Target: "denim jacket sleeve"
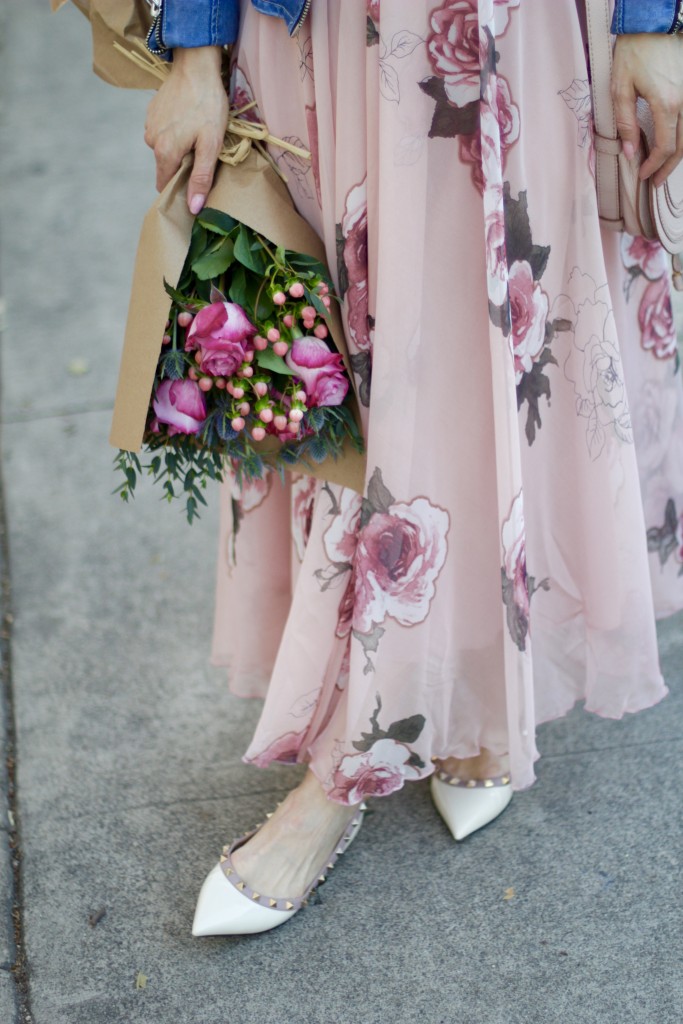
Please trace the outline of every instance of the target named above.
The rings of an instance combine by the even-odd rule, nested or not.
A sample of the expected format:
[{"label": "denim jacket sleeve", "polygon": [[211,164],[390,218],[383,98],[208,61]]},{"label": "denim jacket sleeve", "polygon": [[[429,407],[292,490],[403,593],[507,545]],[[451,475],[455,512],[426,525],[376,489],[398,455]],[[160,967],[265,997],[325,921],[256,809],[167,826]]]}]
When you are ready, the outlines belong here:
[{"label": "denim jacket sleeve", "polygon": [[683,3],[679,0],[616,0],[612,25],[612,33],[617,34],[625,34],[646,32],[665,33],[683,30]]},{"label": "denim jacket sleeve", "polygon": [[150,50],[165,57],[174,47],[193,47],[230,44],[236,40],[239,26],[239,0],[161,0],[152,6],[156,17],[147,41]]}]

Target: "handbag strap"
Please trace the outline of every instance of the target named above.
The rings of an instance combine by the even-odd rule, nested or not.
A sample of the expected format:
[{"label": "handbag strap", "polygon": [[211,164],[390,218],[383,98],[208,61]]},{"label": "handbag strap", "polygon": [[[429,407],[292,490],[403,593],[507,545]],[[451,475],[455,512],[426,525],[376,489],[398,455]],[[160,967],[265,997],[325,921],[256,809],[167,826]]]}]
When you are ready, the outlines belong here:
[{"label": "handbag strap", "polygon": [[623,229],[619,189],[618,157],[622,150],[622,143],[617,132],[616,116],[611,94],[612,48],[610,27],[611,21],[609,0],[586,0],[587,32],[588,36],[596,157],[596,181],[600,220],[613,229]]}]

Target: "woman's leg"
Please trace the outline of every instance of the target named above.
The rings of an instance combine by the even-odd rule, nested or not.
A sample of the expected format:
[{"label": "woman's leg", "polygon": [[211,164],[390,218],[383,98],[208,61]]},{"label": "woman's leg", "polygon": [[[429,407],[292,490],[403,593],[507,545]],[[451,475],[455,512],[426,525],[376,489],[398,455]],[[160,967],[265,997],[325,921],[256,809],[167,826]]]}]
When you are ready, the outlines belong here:
[{"label": "woman's leg", "polygon": [[325,865],[325,859],[332,852],[357,808],[330,800],[313,772],[309,769],[300,785],[290,792],[250,841],[232,854],[234,868],[250,886],[273,897],[294,898],[303,895],[313,880]]}]

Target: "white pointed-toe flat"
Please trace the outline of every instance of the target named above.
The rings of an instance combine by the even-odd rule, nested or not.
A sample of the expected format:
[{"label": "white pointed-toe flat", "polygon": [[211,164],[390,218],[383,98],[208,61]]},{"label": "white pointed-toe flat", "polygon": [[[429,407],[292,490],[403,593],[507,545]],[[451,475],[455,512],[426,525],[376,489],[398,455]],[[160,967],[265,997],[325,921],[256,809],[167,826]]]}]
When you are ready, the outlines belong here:
[{"label": "white pointed-toe flat", "polygon": [[211,936],[253,934],[270,930],[288,921],[307,901],[313,890],[324,881],[340,855],[346,850],[355,837],[362,822],[366,805],[362,804],[303,896],[296,898],[271,897],[257,892],[242,879],[232,865],[232,854],[252,837],[258,829],[253,830],[224,848],[219,863],[209,872],[200,890],[192,927],[192,935],[196,937]]},{"label": "white pointed-toe flat", "polygon": [[454,838],[459,841],[494,820],[508,805],[512,797],[512,791],[509,774],[482,780],[461,779],[442,770],[437,769],[431,777],[430,783],[433,802]]}]

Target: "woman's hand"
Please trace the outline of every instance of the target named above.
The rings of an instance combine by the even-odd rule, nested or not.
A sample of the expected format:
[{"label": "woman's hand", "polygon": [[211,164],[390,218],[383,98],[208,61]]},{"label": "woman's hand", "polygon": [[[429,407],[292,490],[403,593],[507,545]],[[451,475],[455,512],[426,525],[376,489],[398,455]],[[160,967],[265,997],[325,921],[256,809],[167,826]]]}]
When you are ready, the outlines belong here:
[{"label": "woman's hand", "polygon": [[145,143],[154,150],[156,165],[156,188],[161,191],[177,171],[185,155],[194,150],[194,163],[187,194],[187,201],[191,212],[196,215],[203,206],[212,184],[217,158],[222,146],[228,117],[228,100],[221,76],[221,47],[202,47],[198,48],[175,49],[171,73],[149,104],[145,128]]},{"label": "woman's hand", "polygon": [[640,174],[643,179],[653,174],[655,185],[660,185],[683,158],[683,36],[649,33],[632,35],[618,35],[615,47],[612,80],[612,94],[615,105],[618,132],[623,142],[624,153],[630,159],[638,148],[640,137],[636,116],[636,99],[641,96],[650,105],[655,123],[655,146],[642,166]]}]

